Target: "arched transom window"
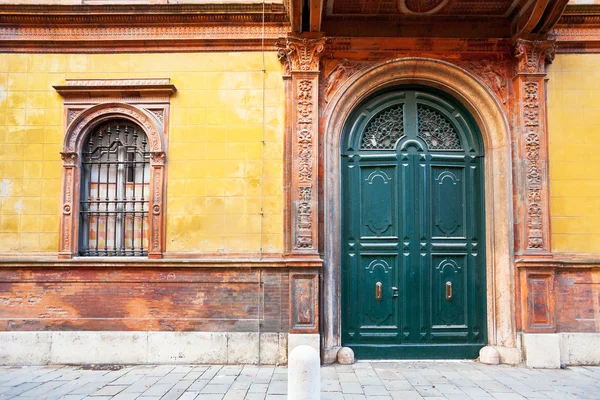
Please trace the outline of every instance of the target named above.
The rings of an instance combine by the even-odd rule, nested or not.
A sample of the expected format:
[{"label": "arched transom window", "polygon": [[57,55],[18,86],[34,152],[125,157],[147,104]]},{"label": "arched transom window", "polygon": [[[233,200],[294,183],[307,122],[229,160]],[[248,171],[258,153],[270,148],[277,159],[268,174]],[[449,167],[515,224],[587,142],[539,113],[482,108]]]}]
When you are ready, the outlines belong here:
[{"label": "arched transom window", "polygon": [[148,254],[148,222],[150,187],[150,151],[146,134],[137,124],[125,119],[113,119],[92,129],[85,141],[81,156],[80,216],[79,255],[84,256],[144,256]]}]

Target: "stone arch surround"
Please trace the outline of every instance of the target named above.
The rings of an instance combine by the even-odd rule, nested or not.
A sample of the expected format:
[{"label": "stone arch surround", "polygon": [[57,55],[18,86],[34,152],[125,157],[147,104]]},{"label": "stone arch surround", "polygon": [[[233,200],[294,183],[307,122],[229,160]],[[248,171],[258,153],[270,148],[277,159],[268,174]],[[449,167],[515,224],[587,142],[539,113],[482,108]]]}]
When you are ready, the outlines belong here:
[{"label": "stone arch surround", "polygon": [[150,206],[147,233],[149,240],[148,258],[161,258],[164,250],[165,235],[164,228],[165,168],[165,146],[163,136],[164,130],[143,110],[133,105],[117,102],[109,102],[95,105],[83,110],[67,126],[61,156],[63,162],[62,195],[61,193],[62,212],[59,235],[59,258],[71,258],[78,255],[79,212],[80,181],[81,173],[80,157],[83,146],[84,139],[94,127],[106,121],[118,118],[123,118],[131,121],[140,126],[148,137],[150,152],[150,174],[149,178]]},{"label": "stone arch surround", "polygon": [[487,319],[488,343],[498,352],[501,362],[512,364],[520,362],[515,322],[515,304],[513,206],[512,173],[510,129],[506,118],[499,103],[491,92],[469,72],[447,62],[425,58],[400,58],[377,64],[354,75],[335,92],[324,110],[322,124],[324,189],[323,194],[324,237],[323,327],[322,331],[323,361],[332,363],[341,344],[340,285],[341,248],[340,243],[341,218],[340,199],[340,153],[343,128],[350,114],[364,99],[381,90],[392,86],[414,84],[436,88],[453,97],[471,113],[482,134],[485,151],[486,260]]}]

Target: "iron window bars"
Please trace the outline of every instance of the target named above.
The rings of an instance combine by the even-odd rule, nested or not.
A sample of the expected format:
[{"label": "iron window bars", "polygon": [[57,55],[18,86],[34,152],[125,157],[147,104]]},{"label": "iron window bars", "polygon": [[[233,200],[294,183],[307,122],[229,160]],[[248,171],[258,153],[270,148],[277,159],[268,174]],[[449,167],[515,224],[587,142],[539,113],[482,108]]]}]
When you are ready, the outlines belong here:
[{"label": "iron window bars", "polygon": [[82,170],[80,210],[80,256],[146,256],[148,252],[148,239],[146,231],[148,227],[149,191],[150,155],[147,136],[138,125],[123,119],[115,119],[98,126],[91,131],[82,151]]}]

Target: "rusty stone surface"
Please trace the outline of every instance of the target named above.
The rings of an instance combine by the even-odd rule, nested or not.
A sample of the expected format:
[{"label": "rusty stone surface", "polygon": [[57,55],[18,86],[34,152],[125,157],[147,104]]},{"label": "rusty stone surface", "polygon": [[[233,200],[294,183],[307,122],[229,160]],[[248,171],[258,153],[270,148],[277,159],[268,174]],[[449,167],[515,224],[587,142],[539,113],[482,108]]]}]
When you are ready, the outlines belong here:
[{"label": "rusty stone surface", "polygon": [[188,268],[182,269],[141,268],[137,269],[103,268],[72,268],[26,269],[0,269],[0,331],[39,330],[87,330],[212,331],[251,332],[257,330],[257,319],[260,314],[262,332],[287,332],[289,327],[288,311],[289,307],[288,270]]}]

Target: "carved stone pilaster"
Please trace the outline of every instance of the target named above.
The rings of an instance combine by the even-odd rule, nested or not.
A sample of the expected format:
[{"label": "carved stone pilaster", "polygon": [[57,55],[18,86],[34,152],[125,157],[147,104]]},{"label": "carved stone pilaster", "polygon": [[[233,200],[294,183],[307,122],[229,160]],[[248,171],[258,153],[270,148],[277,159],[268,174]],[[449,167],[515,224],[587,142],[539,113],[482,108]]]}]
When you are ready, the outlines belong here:
[{"label": "carved stone pilaster", "polygon": [[515,42],[515,70],[514,85],[516,100],[515,104],[517,120],[515,126],[515,143],[517,147],[515,153],[515,208],[517,225],[516,240],[516,251],[521,254],[542,254],[551,252],[550,236],[548,154],[547,124],[545,87],[546,65],[554,59],[554,41],[529,41],[520,39]]},{"label": "carved stone pilaster", "polygon": [[318,105],[320,60],[325,48],[326,38],[313,39],[294,37],[286,37],[277,42],[279,59],[284,64],[285,74],[291,74],[291,81],[288,87],[287,97],[291,99],[288,103],[287,130],[291,136],[291,140],[285,140],[289,147],[287,151],[290,182],[289,193],[288,218],[291,232],[288,238],[287,247],[291,255],[306,255],[318,253],[318,204],[317,200],[318,188]]},{"label": "carved stone pilaster", "polygon": [[62,258],[71,258],[76,239],[76,234],[74,229],[78,224],[73,221],[74,217],[73,211],[74,207],[74,200],[78,191],[79,185],[79,178],[77,162],[78,162],[78,156],[76,152],[60,152],[63,163],[63,179],[62,198],[61,221],[59,229],[60,234],[59,255]]}]

